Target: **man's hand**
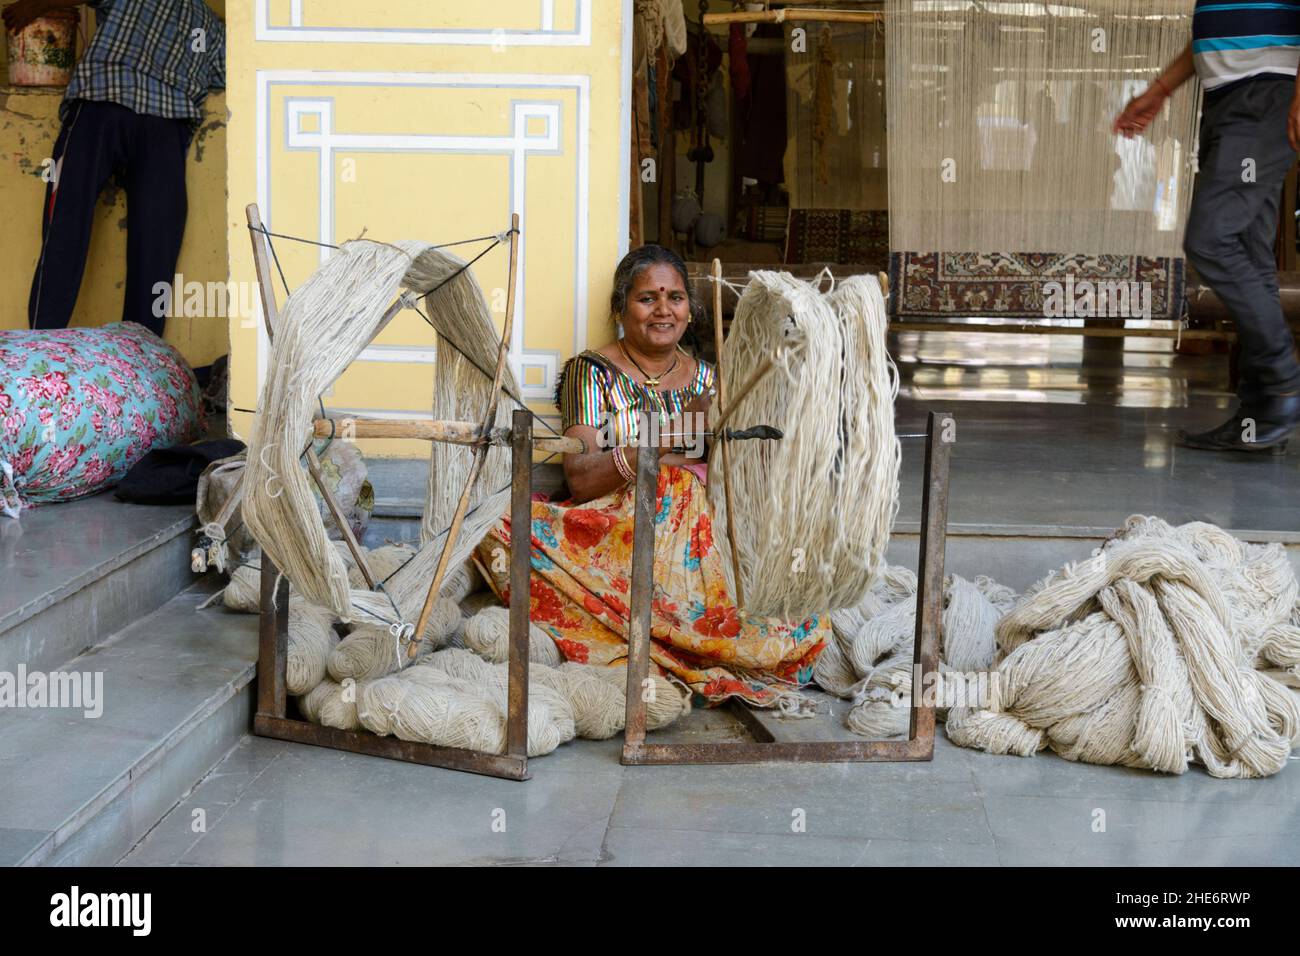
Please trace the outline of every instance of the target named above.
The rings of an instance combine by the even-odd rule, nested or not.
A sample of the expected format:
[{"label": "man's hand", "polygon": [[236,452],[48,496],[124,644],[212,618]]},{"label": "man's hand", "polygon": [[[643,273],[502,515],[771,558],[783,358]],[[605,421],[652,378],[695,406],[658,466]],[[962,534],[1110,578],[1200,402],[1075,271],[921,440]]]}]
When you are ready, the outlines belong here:
[{"label": "man's hand", "polygon": [[2,14],[6,29],[11,32],[19,32],[31,22],[47,13],[55,5],[49,0],[15,0],[17,1],[5,7]]},{"label": "man's hand", "polygon": [[1292,150],[1300,151],[1300,90],[1293,98],[1290,108],[1288,119],[1288,136]]},{"label": "man's hand", "polygon": [[1158,86],[1154,85],[1141,94],[1133,98],[1114,121],[1112,132],[1117,133],[1130,138],[1145,131],[1159,113],[1167,97]]}]

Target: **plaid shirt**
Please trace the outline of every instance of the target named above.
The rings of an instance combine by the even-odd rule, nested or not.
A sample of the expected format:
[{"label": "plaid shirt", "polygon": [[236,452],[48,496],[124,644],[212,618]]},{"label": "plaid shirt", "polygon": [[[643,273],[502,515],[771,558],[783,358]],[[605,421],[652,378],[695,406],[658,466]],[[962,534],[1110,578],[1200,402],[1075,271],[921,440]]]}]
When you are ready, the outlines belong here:
[{"label": "plaid shirt", "polygon": [[225,88],[225,27],[203,0],[87,0],[97,11],[97,28],[73,74],[61,107],[61,119],[66,119],[73,100],[112,101],[141,114],[189,120],[191,137],[202,121],[202,104],[209,90]]}]

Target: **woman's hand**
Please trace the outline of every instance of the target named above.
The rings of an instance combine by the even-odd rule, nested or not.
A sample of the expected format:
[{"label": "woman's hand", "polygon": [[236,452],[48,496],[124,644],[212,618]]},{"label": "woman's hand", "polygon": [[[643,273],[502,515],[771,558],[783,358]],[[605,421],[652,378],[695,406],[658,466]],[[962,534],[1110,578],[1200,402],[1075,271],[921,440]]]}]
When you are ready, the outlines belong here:
[{"label": "woman's hand", "polygon": [[679,453],[665,453],[660,456],[659,461],[659,466],[664,467],[672,466],[679,467],[684,467],[688,465],[699,464],[705,461],[705,458],[696,457],[692,457]]},{"label": "woman's hand", "polygon": [[1145,131],[1158,115],[1168,97],[1158,85],[1154,84],[1145,91],[1131,100],[1115,120],[1111,132],[1130,138]]},{"label": "woman's hand", "polygon": [[693,408],[695,401],[685,407],[682,414],[671,418],[667,424],[661,427],[658,445],[662,452],[671,453],[672,449],[686,449],[686,454],[671,455],[673,461],[663,460],[670,456],[665,455],[661,462],[665,464],[675,464],[701,462],[707,459],[708,445],[705,435],[707,428],[707,403],[701,408]]}]

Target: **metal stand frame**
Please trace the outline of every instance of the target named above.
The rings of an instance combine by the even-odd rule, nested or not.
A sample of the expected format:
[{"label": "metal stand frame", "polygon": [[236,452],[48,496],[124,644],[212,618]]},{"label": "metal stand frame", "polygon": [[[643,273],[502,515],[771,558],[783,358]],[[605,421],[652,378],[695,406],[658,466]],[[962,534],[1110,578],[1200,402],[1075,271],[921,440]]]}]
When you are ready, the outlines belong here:
[{"label": "metal stand frame", "polygon": [[[931,760],[934,753],[935,716],[933,704],[925,704],[920,681],[914,677],[908,740],[818,741],[779,741],[745,704],[737,702],[734,711],[754,737],[753,742],[646,744],[646,705],[641,692],[649,667],[651,603],[653,588],[653,516],[657,489],[658,451],[654,448],[638,448],[631,587],[626,722],[621,762],[626,765],[713,764],[773,762],[874,762]],[[913,673],[928,674],[937,671],[942,610],[949,481],[950,442],[942,435],[955,421],[949,413],[931,412],[927,423]]]},{"label": "metal stand frame", "polygon": [[[253,723],[254,735],[516,780],[527,780],[529,602],[516,600],[510,611],[508,663],[506,753],[498,754],[400,740],[363,731],[343,731],[288,717],[287,668],[289,582],[281,576],[263,549],[260,577],[260,608],[257,707]],[[509,438],[512,449],[512,528],[531,527],[531,470],[534,447],[532,413],[518,408],[514,411]],[[514,310],[516,245],[519,223],[517,214],[512,221],[509,304],[489,413],[481,429],[475,430],[472,423],[431,423],[428,435],[408,427],[404,436],[463,443],[492,442],[491,425]],[[256,203],[246,209],[267,334],[273,340],[279,313],[270,272],[269,242]],[[308,466],[334,519],[371,588],[376,582],[331,492],[319,476],[319,463],[308,445]],[[510,575],[511,594],[529,594],[530,549],[513,548]],[[457,519],[448,533],[447,548],[454,543],[475,471],[471,474]],[[390,321],[402,306],[400,300],[391,305],[383,323]],[[441,563],[429,593],[425,615],[443,569]]]},{"label": "metal stand frame", "polygon": [[[933,704],[925,704],[920,685],[914,678],[909,736],[907,740],[859,741],[781,741],[741,702],[732,709],[753,736],[753,742],[656,744],[646,742],[646,704],[640,693],[649,671],[650,625],[653,585],[653,517],[657,487],[658,450],[641,447],[638,455],[631,587],[626,724],[621,762],[628,765],[707,764],[777,762],[875,762],[931,760],[934,748],[935,720]],[[527,780],[527,737],[529,602],[511,601],[507,736],[507,752],[503,755],[403,741],[363,731],[341,731],[287,716],[286,668],[287,664],[288,585],[265,555],[261,567],[261,605],[257,705],[254,735],[515,780]],[[954,419],[949,413],[930,412],[927,428],[919,557],[914,666],[922,676],[937,671],[942,608],[949,483],[950,444],[941,435]],[[512,425],[512,528],[528,528],[531,520],[532,419],[527,411],[515,410]],[[510,594],[529,594],[530,549],[511,547]]]},{"label": "metal stand frame", "polygon": [[[453,748],[378,736],[368,731],[341,731],[287,716],[286,672],[287,668],[288,584],[264,552],[262,557],[257,702],[252,731],[259,736],[515,780],[526,780],[531,776],[527,768],[529,639],[528,600],[513,601],[510,608],[508,678],[507,743],[505,755]],[[522,408],[512,414],[512,529],[531,527],[531,474],[533,435],[531,414]],[[510,585],[512,596],[529,594],[530,548],[511,548]]]},{"label": "metal stand frame", "polygon": [[[260,574],[260,605],[257,704],[252,733],[259,736],[515,780],[528,780],[529,604],[532,547],[511,547],[510,595],[526,597],[510,603],[506,753],[499,754],[406,741],[362,731],[342,731],[288,716],[287,667],[289,584],[263,550]],[[934,706],[919,703],[920,685],[914,680],[909,737],[906,741],[780,741],[741,703],[735,711],[756,740],[749,743],[685,744],[646,744],[646,703],[640,694],[649,670],[655,510],[659,456],[657,447],[639,448],[635,493],[626,718],[622,763],[636,765],[718,763],[930,760],[934,754]],[[931,412],[927,427],[914,660],[922,675],[937,671],[941,621],[948,498],[949,448],[941,433],[953,421],[950,414]],[[512,447],[511,525],[513,534],[531,527],[531,473],[535,443],[531,412],[518,408],[513,414],[509,439]],[[256,238],[262,228],[256,205],[247,208],[268,336],[273,334],[278,311],[270,279],[267,246]],[[454,439],[447,434],[473,428],[466,423],[435,423],[438,433],[407,436],[465,443],[466,435]],[[331,512],[347,538],[347,526],[334,502]],[[485,423],[480,433],[467,437],[489,441],[490,426]],[[360,558],[355,540],[349,540],[350,549]],[[322,482],[321,491],[329,503],[331,495]]]}]

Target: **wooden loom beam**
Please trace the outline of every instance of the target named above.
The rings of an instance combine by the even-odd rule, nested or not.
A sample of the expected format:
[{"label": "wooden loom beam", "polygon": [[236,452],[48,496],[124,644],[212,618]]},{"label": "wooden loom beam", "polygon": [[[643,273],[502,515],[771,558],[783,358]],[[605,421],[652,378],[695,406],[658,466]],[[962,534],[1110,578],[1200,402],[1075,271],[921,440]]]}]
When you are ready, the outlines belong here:
[{"label": "wooden loom beam", "polygon": [[884,19],[883,13],[870,11],[852,10],[808,9],[782,9],[749,12],[743,11],[703,15],[703,26],[756,23],[813,22],[874,23]]},{"label": "wooden loom beam", "polygon": [[[745,604],[738,548],[735,534],[731,472],[728,463],[728,444],[725,431],[719,427],[717,438],[720,444],[721,464],[723,479],[724,506],[726,511],[726,530],[731,552],[731,560],[736,590],[735,600],[738,608],[742,610]],[[713,299],[717,392],[720,416],[728,410],[722,364],[723,338],[722,280],[722,264],[720,258],[714,258],[712,268],[714,282]]]},{"label": "wooden loom beam", "polygon": [[[398,419],[358,418],[346,416],[338,418],[318,418],[313,421],[312,434],[316,437],[346,436],[350,440],[354,438],[387,438],[423,440],[470,446],[486,444],[506,446],[512,444],[512,429],[500,427],[492,428],[485,434],[479,424],[472,422],[425,419]],[[565,437],[535,439],[535,448],[548,454],[559,453],[581,454],[587,451],[586,445],[581,439]]]}]

